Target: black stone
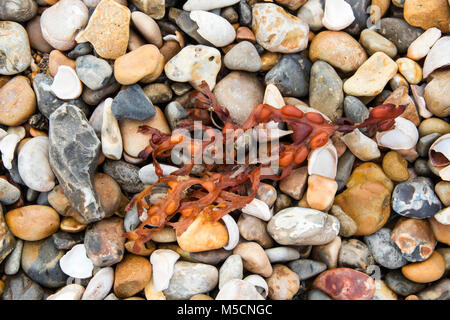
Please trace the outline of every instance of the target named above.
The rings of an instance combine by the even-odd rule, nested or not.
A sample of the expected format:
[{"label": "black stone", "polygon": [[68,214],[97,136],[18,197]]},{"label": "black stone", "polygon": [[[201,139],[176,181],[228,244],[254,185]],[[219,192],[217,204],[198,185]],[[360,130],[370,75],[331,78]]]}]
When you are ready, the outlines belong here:
[{"label": "black stone", "polygon": [[367,21],[369,17],[368,12],[367,14],[367,9],[370,4],[371,0],[345,0],[352,8],[355,19],[350,26],[343,30],[348,33],[355,36],[360,34],[361,31],[367,27]]},{"label": "black stone", "polygon": [[48,120],[43,114],[39,113],[33,115],[29,118],[28,123],[31,127],[37,130],[43,131],[47,131],[48,129]]},{"label": "black stone", "polygon": [[176,23],[179,28],[189,36],[195,40],[200,44],[209,45],[211,46],[210,42],[201,37],[197,31],[199,26],[190,18],[190,12],[175,8],[171,7],[168,16],[170,20]]},{"label": "black stone", "polygon": [[109,175],[121,186],[122,190],[132,193],[137,193],[141,191],[145,188],[139,177],[139,167],[120,160],[116,161],[114,160],[106,159],[103,165],[103,172]]},{"label": "black stone", "polygon": [[119,92],[114,99],[111,108],[113,113],[116,119],[125,119],[144,120],[153,117],[156,113],[155,108],[149,98],[145,94],[142,88],[138,84],[134,84]]},{"label": "black stone", "polygon": [[83,56],[89,54],[93,51],[93,49],[92,45],[88,42],[84,43],[81,43],[75,46],[75,48],[70,51],[67,55],[70,59],[75,59],[81,56]]},{"label": "black stone", "polygon": [[406,53],[408,48],[412,42],[418,38],[424,31],[420,28],[409,25],[405,20],[397,18],[384,18],[380,20],[380,29],[375,31],[378,32],[389,40],[394,43],[398,50],[398,54]]},{"label": "black stone", "polygon": [[83,113],[76,106],[65,104],[56,110],[50,117],[49,144],[49,155],[51,167],[72,207],[88,222],[100,220],[106,215],[100,203],[98,196],[93,187],[93,178],[101,150],[101,144],[93,129],[89,124]]},{"label": "black stone", "polygon": [[240,25],[251,27],[252,19],[252,12],[251,7],[247,4],[246,0],[240,0],[239,5],[238,3],[239,21]]},{"label": "black stone", "polygon": [[84,237],[84,233],[71,233],[60,231],[58,232],[53,234],[52,237],[54,244],[57,249],[64,250],[68,250],[72,249],[72,247],[83,242]]},{"label": "black stone", "polygon": [[309,59],[299,54],[285,54],[280,60],[265,76],[265,84],[274,84],[279,89],[283,96],[303,97],[307,95],[309,90],[309,77],[312,64]]}]

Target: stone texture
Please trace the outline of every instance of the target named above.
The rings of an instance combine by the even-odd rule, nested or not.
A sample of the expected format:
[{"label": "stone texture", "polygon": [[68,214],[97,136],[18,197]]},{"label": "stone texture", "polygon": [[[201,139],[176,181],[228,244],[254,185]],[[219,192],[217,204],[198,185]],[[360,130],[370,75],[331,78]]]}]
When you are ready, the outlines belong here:
[{"label": "stone texture", "polygon": [[[31,62],[31,55],[30,46],[26,30],[18,23],[10,21],[0,21],[0,50],[1,54],[0,65],[0,75],[11,75],[19,73],[28,68]],[[2,7],[5,5],[0,5]]]},{"label": "stone texture", "polygon": [[391,230],[387,228],[382,228],[375,233],[364,237],[365,242],[369,248],[376,262],[382,266],[389,269],[397,269],[401,267],[407,263],[407,259],[404,259],[399,249],[393,245],[390,241],[391,234]]},{"label": "stone texture", "polygon": [[22,272],[21,272],[16,275],[7,277],[5,284],[5,289],[1,297],[3,301],[4,300],[42,300],[44,297],[44,292],[42,288],[34,281],[27,276]]},{"label": "stone texture", "polygon": [[147,97],[142,89],[139,84],[134,84],[119,92],[114,99],[111,107],[114,115],[117,120],[124,119],[144,120],[153,117],[156,113],[156,111],[151,100],[147,98]]},{"label": "stone texture", "polygon": [[391,17],[387,18],[380,19],[380,29],[378,32],[393,43],[397,48],[400,54],[406,53],[408,48],[412,42],[422,34],[423,30],[419,28],[411,26],[407,22],[402,19]]}]

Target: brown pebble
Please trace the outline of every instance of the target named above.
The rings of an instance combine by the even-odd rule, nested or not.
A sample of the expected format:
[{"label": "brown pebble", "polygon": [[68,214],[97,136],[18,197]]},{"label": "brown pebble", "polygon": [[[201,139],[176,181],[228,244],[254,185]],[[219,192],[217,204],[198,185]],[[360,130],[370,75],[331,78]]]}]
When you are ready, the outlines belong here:
[{"label": "brown pebble", "polygon": [[408,279],[414,282],[419,283],[427,283],[435,281],[441,278],[444,274],[446,265],[445,260],[441,254],[435,251],[427,260],[420,262],[412,263],[408,265],[402,267],[401,271],[404,276]]},{"label": "brown pebble", "polygon": [[55,76],[58,70],[59,66],[64,65],[69,67],[73,69],[74,71],[76,65],[75,61],[70,59],[64,55],[61,51],[57,50],[53,50],[50,52],[49,59],[49,63],[48,65],[50,74],[53,78]]},{"label": "brown pebble", "polygon": [[114,292],[118,298],[127,298],[131,297],[144,289],[147,284],[150,280],[152,275],[152,267],[148,258],[143,257],[131,254],[127,254],[122,261],[118,263],[115,269]]}]

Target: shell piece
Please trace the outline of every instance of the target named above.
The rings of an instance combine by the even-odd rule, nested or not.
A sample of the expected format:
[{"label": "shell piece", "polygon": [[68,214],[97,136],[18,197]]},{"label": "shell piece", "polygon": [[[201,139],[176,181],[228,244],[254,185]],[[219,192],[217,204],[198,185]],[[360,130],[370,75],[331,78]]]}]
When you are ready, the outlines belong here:
[{"label": "shell piece", "polygon": [[230,6],[235,4],[239,2],[239,0],[216,0],[212,1],[208,0],[188,0],[183,6],[183,10],[189,11],[196,10],[211,10]]},{"label": "shell piece", "polygon": [[269,206],[263,201],[256,198],[255,198],[241,209],[243,213],[254,216],[264,221],[269,221],[272,217],[272,213],[270,210]]},{"label": "shell piece", "polygon": [[157,249],[151,254],[150,261],[152,265],[153,281],[153,287],[155,291],[163,291],[169,287],[169,283],[174,271],[174,266],[180,255],[173,250],[165,249]]},{"label": "shell piece", "polygon": [[114,116],[111,108],[113,100],[112,98],[107,98],[104,103],[103,108],[102,126],[101,133],[101,137],[102,151],[105,156],[106,157],[113,160],[117,160],[121,159],[123,150],[123,146],[121,134],[118,121]]},{"label": "shell piece", "polygon": [[263,100],[263,104],[267,104],[276,108],[280,109],[287,103],[285,103],[282,95],[277,87],[273,84],[268,84],[266,87]]},{"label": "shell piece", "polygon": [[8,134],[0,140],[0,151],[2,155],[2,161],[4,166],[8,169],[12,169],[12,162],[14,158],[14,153],[17,145],[21,139],[20,138],[20,137],[15,134]]},{"label": "shell piece", "polygon": [[418,108],[419,114],[424,118],[429,118],[433,116],[433,115],[426,107],[426,102],[424,96],[424,92],[426,84],[424,84],[420,86],[416,85],[411,85],[411,90],[415,101]]},{"label": "shell piece", "polygon": [[381,132],[377,132],[376,137],[379,146],[387,147],[393,150],[399,150],[410,149],[414,147],[417,143],[419,138],[419,134],[417,129],[415,125],[410,121],[406,119],[398,116],[395,120],[395,124],[393,128],[389,130]]},{"label": "shell piece", "polygon": [[89,282],[83,295],[81,300],[103,300],[108,294],[110,292],[114,282],[114,269],[110,267],[106,267],[99,270],[92,278]]},{"label": "shell piece", "polygon": [[27,186],[32,189],[41,192],[47,192],[52,190],[55,185],[55,176],[51,168],[49,161],[49,139],[45,136],[38,136],[27,141],[20,150],[18,157],[18,167],[19,173],[22,179]]},{"label": "shell piece", "polygon": [[437,167],[446,166],[450,164],[450,133],[442,136],[437,139],[431,146],[429,150],[429,158],[432,164]]},{"label": "shell piece", "polygon": [[197,23],[198,27],[197,32],[206,40],[212,43],[216,47],[222,47],[227,45],[233,42],[236,36],[236,33],[232,25],[225,19],[219,15],[209,12],[201,10],[195,10],[190,12],[190,18]]},{"label": "shell piece", "polygon": [[59,261],[61,269],[64,273],[74,278],[83,279],[91,277],[94,266],[91,260],[87,257],[85,248],[84,244],[77,244],[63,256]]},{"label": "shell piece", "polygon": [[442,67],[450,65],[450,55],[448,54],[450,50],[450,36],[446,36],[439,39],[433,46],[425,59],[424,63],[423,72],[423,78],[425,79],[435,70]]},{"label": "shell piece", "polygon": [[221,218],[224,222],[227,228],[228,234],[228,240],[227,244],[222,247],[226,250],[232,250],[236,247],[239,242],[239,229],[235,220],[228,214]]},{"label": "shell piece", "polygon": [[[155,171],[156,170],[154,165],[153,163],[147,165],[143,167],[139,170],[139,177],[142,182],[142,183],[146,184],[151,185],[157,182],[158,181],[158,177]],[[179,168],[172,166],[163,164],[159,164],[163,172],[163,176],[166,176],[171,174],[175,171],[179,169]]]},{"label": "shell piece", "polygon": [[243,281],[246,281],[250,283],[255,286],[255,288],[259,291],[258,289],[262,289],[261,291],[262,291],[261,295],[265,298],[267,297],[269,291],[268,289],[268,285],[264,278],[262,276],[254,274],[253,274],[244,278]]},{"label": "shell piece", "polygon": [[324,11],[324,15],[322,19],[322,23],[328,30],[332,30],[337,31],[344,29],[350,25],[355,19],[354,13],[350,4],[343,0],[326,0]]},{"label": "shell piece", "polygon": [[82,90],[82,85],[75,71],[70,67],[64,65],[60,65],[56,74],[50,87],[51,91],[55,94],[57,98],[64,100],[69,100],[76,99],[81,96]]},{"label": "shell piece", "polygon": [[330,140],[326,144],[319,148],[315,149],[310,153],[308,161],[308,174],[311,175],[315,174],[333,179],[336,177],[337,169],[338,157],[336,149]]}]

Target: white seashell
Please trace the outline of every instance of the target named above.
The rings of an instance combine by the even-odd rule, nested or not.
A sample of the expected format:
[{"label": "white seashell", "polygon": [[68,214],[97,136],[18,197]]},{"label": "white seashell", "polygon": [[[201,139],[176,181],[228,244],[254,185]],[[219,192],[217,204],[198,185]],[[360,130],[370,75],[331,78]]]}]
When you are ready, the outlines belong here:
[{"label": "white seashell", "polygon": [[416,85],[411,85],[411,90],[415,101],[418,108],[419,114],[424,118],[429,118],[433,116],[433,115],[426,107],[426,102],[424,98],[424,92],[426,84],[424,84],[420,86]]},{"label": "white seashell", "polygon": [[425,59],[424,63],[423,72],[423,79],[425,79],[435,70],[442,67],[446,66],[450,64],[450,36],[446,36],[439,39],[433,46]]},{"label": "white seashell", "polygon": [[322,21],[323,26],[329,30],[338,31],[344,29],[350,25],[355,19],[355,17],[352,8],[349,3],[344,0],[326,0],[324,11],[324,15]]},{"label": "white seashell", "polygon": [[113,268],[109,267],[104,267],[106,268],[102,268],[97,272],[95,274],[89,282],[83,295],[81,300],[103,300],[108,294],[113,286],[114,280],[114,272]]},{"label": "white seashell", "polygon": [[433,152],[437,153],[441,153],[450,163],[450,133],[442,136],[437,139],[431,146],[429,150],[429,158],[434,166],[445,166],[448,164],[446,163],[440,164],[433,160],[434,156]]},{"label": "white seashell", "polygon": [[269,291],[268,289],[268,285],[264,278],[261,276],[256,274],[252,274],[243,279],[245,281],[250,283],[255,286],[258,291],[260,292],[262,291],[261,295],[265,298],[266,297],[267,297]]},{"label": "white seashell", "polygon": [[25,128],[21,126],[16,126],[18,127],[9,127],[7,131],[7,134],[13,134],[17,135],[20,139],[21,141],[24,137],[25,138],[26,133]]},{"label": "white seashell", "polygon": [[315,174],[333,179],[336,177],[337,169],[338,157],[336,149],[330,140],[326,144],[319,148],[315,149],[310,153],[308,161],[308,174],[311,175]]},{"label": "white seashell", "polygon": [[50,88],[54,95],[60,99],[65,100],[69,100],[76,99],[81,96],[82,90],[82,85],[76,73],[73,69],[69,67],[64,65],[60,65],[51,85]]},{"label": "white seashell", "polygon": [[263,100],[263,104],[267,104],[271,106],[276,108],[281,109],[285,104],[283,97],[279,90],[276,86],[272,84],[268,84],[266,87]]},{"label": "white seashell", "polygon": [[15,149],[21,138],[14,134],[9,134],[7,135],[1,139],[0,144],[0,151],[2,155],[2,160],[3,164],[6,169],[12,169],[12,162],[14,158]]},{"label": "white seashell", "polygon": [[266,300],[258,292],[253,284],[248,281],[241,280],[237,279],[232,279],[225,283],[223,287],[220,290],[216,297],[216,300]]},{"label": "white seashell", "polygon": [[397,150],[410,149],[414,147],[417,143],[419,138],[419,134],[417,129],[415,125],[410,121],[406,119],[398,116],[395,120],[395,126],[390,130],[381,132],[377,132],[376,137],[379,146],[387,147],[393,150]]},{"label": "white seashell", "polygon": [[239,229],[235,220],[228,214],[222,217],[222,219],[226,226],[228,233],[228,240],[227,244],[223,247],[226,250],[232,250],[237,246],[239,242],[239,238],[240,234],[239,233]]},{"label": "white seashell", "polygon": [[88,278],[92,276],[92,272],[94,267],[92,261],[88,258],[86,254],[86,250],[84,244],[77,244],[62,257],[59,262],[62,271],[69,276],[75,278],[79,279],[83,279]]},{"label": "white seashell", "polygon": [[265,251],[271,263],[290,261],[295,260],[300,258],[300,254],[299,251],[293,248],[289,247],[273,247],[275,248],[266,249]]},{"label": "white seashell", "polygon": [[440,223],[446,225],[450,225],[450,207],[446,207],[435,214],[434,218]]},{"label": "white seashell", "polygon": [[18,156],[18,170],[21,177],[25,184],[30,188],[36,191],[43,192],[51,191],[55,185],[55,176],[51,168],[49,161],[49,139],[45,136],[39,136],[31,139],[24,144],[21,149]]},{"label": "white seashell", "polygon": [[46,300],[80,300],[81,296],[82,296],[84,291],[84,287],[78,284],[69,284],[59,290],[55,293],[47,297]]},{"label": "white seashell", "polygon": [[263,201],[256,198],[254,198],[251,202],[244,206],[241,210],[242,212],[256,217],[264,221],[268,221],[272,218],[272,214],[267,204]]},{"label": "white seashell", "polygon": [[[156,174],[154,163],[146,165],[139,170],[139,177],[143,184],[151,185],[157,182],[159,178]],[[179,169],[179,168],[172,166],[163,164],[159,164],[163,172],[163,176],[166,176],[171,174]]]},{"label": "white seashell", "polygon": [[235,4],[239,2],[241,0],[188,0],[183,6],[183,10],[189,11],[196,10],[211,10],[219,8],[227,7]]},{"label": "white seashell", "polygon": [[118,160],[122,157],[123,147],[121,134],[118,121],[115,117],[111,109],[113,98],[107,98],[104,103],[103,110],[101,137],[102,151],[105,156],[106,157],[113,160]]},{"label": "white seashell", "polygon": [[150,261],[152,265],[153,282],[155,291],[162,291],[168,288],[170,280],[172,277],[175,263],[179,259],[180,255],[173,250],[163,249],[157,249],[151,254]]},{"label": "white seashell", "polygon": [[197,23],[198,27],[197,31],[204,39],[208,41],[216,47],[223,47],[233,42],[236,37],[236,32],[232,25],[224,18],[219,15],[209,12],[201,10],[195,10],[190,12],[190,17],[193,21]]}]

